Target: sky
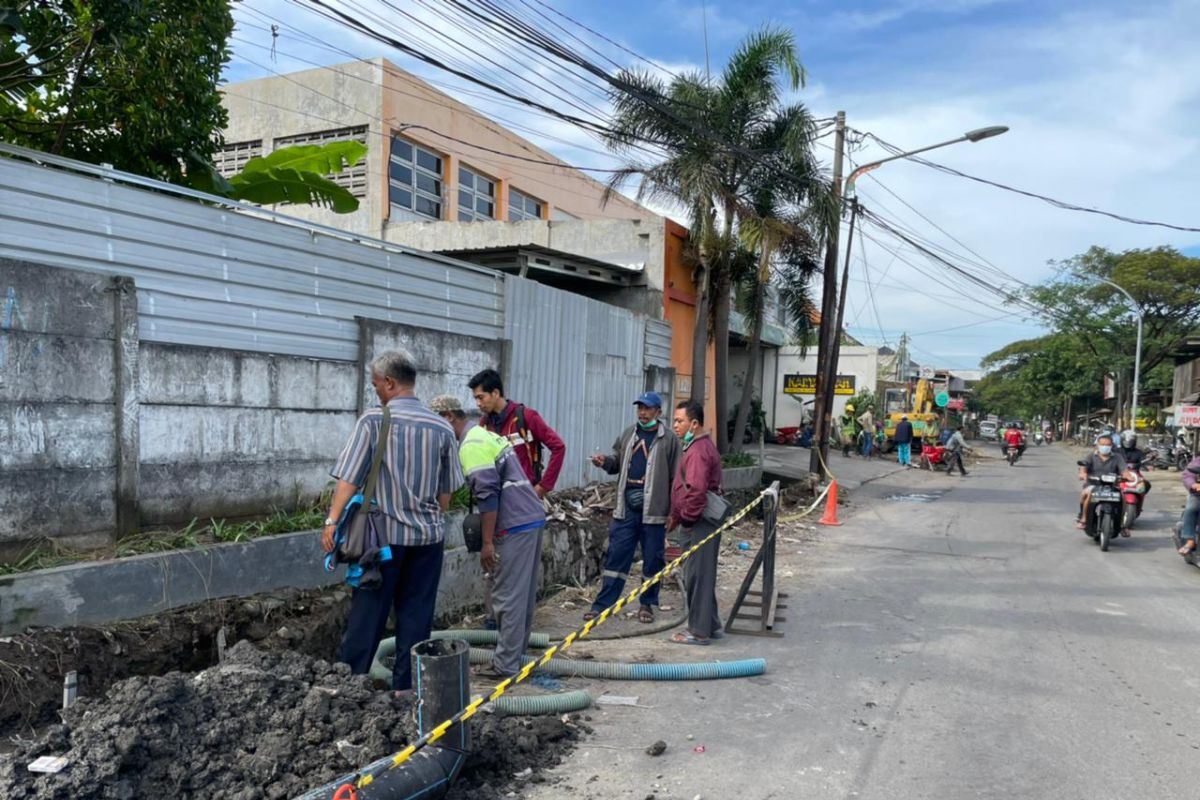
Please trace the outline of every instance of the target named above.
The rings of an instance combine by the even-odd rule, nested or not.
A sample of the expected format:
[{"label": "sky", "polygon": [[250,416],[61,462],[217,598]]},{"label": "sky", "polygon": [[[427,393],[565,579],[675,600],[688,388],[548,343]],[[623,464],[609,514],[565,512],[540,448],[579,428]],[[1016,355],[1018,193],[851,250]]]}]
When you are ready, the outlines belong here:
[{"label": "sky", "polygon": [[[844,109],[849,127],[912,150],[988,125],[1010,126],[1003,137],[945,147],[928,158],[964,172],[1084,206],[1138,218],[1200,228],[1200,0],[1130,2],[1123,0],[829,0],[496,0],[555,22],[620,66],[658,70],[660,75],[704,69],[707,60],[716,75],[744,37],[767,24],[792,30],[809,80],[787,100],[804,103],[818,119]],[[1012,290],[1050,278],[1053,265],[1097,245],[1115,250],[1170,245],[1200,257],[1200,234],[1129,224],[1091,214],[1070,211],[900,160],[860,178],[857,195],[864,207],[956,255],[1012,276],[1000,282]],[[973,369],[984,355],[1043,328],[982,289],[971,289],[868,224],[853,242],[847,326],[864,343],[895,345],[906,332],[916,361],[945,368]],[[241,0],[227,79],[231,81],[384,55],[573,164],[610,169],[621,162],[593,138],[567,122],[523,109],[310,13],[311,0]],[[452,20],[433,12],[448,0],[325,0],[366,17],[377,31],[394,24],[404,35],[451,52],[459,66],[497,79],[544,100],[557,83],[547,68],[496,41],[473,40]],[[867,163],[888,154],[870,141],[852,135],[851,164]],[[602,97],[584,92],[587,110],[601,116],[609,110]],[[827,168],[832,160],[831,135],[817,149]],[[609,44],[567,20],[567,16],[617,43]],[[443,36],[471,45],[453,52]],[[279,26],[273,56],[270,24]],[[677,217],[678,209],[650,204]]]}]

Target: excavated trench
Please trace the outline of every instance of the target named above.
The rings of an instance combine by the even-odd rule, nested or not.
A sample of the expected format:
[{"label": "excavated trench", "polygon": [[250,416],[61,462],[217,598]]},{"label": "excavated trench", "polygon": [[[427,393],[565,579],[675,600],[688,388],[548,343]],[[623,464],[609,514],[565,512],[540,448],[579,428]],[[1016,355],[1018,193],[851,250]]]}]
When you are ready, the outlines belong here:
[{"label": "excavated trench", "polygon": [[[402,747],[417,736],[410,701],[394,699],[364,676],[350,676],[346,666],[332,663],[349,596],[341,589],[212,602],[142,620],[102,627],[33,631],[0,641],[0,730],[7,753],[0,757],[0,795],[11,798],[134,799],[156,797],[237,800],[290,798]],[[541,770],[558,762],[585,726],[570,717],[483,717],[475,725],[476,748],[449,796],[485,800],[503,797],[522,781],[541,781]],[[69,765],[59,774],[41,775],[27,771],[27,764],[41,756],[66,756]],[[63,674],[77,670],[80,699],[71,709],[61,712]],[[218,631],[232,645],[218,664]]]}]

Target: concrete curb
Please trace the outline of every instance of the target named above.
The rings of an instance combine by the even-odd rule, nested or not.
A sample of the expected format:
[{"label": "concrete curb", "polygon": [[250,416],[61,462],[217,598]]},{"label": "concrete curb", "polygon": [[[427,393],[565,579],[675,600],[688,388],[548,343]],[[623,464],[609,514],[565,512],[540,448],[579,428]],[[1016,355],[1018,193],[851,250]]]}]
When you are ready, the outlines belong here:
[{"label": "concrete curb", "polygon": [[[316,530],[265,537],[246,542],[85,563],[0,577],[0,635],[10,635],[31,627],[58,627],[102,624],[154,614],[223,597],[241,597],[288,588],[314,589],[339,583],[344,578],[344,567],[326,573]],[[604,532],[571,527],[550,529],[543,544],[543,586],[566,581],[585,581],[597,575],[607,538]],[[482,604],[482,576],[478,556],[460,547],[446,550],[436,609],[439,615],[456,614]],[[447,517],[447,542],[461,541],[461,514]]]}]

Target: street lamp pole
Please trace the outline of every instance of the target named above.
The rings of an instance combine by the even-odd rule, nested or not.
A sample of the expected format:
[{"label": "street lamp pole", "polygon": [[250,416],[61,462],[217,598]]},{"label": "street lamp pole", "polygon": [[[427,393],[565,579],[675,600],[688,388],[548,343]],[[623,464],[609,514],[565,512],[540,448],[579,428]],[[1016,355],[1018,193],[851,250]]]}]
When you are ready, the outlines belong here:
[{"label": "street lamp pole", "polygon": [[1131,401],[1130,428],[1136,432],[1136,426],[1138,399],[1140,384],[1140,366],[1143,336],[1143,311],[1140,305],[1129,292],[1113,281],[1099,276],[1089,276],[1098,281],[1114,288],[1127,298],[1132,305],[1137,315],[1137,331],[1134,372]]},{"label": "street lamp pole", "polygon": [[[832,278],[837,266],[838,239],[836,230],[830,233],[825,263],[825,295],[822,312],[818,357],[817,395],[814,402],[815,422],[813,457],[810,471],[819,474],[828,470],[823,466],[828,453],[828,439],[831,426],[835,379],[840,352],[842,320],[848,286],[851,241],[847,240],[847,249],[840,290],[842,294],[837,298],[838,287]],[[886,163],[962,142],[974,142],[1000,135],[1008,131],[1007,126],[991,126],[966,132],[960,137],[895,155],[859,166],[847,178],[841,196],[851,202],[850,234],[852,238],[858,206],[854,189],[855,182],[859,176]],[[835,190],[843,188],[838,185],[841,172],[842,153],[841,134],[844,129],[844,114],[839,111],[838,120],[839,141],[835,156]]]}]

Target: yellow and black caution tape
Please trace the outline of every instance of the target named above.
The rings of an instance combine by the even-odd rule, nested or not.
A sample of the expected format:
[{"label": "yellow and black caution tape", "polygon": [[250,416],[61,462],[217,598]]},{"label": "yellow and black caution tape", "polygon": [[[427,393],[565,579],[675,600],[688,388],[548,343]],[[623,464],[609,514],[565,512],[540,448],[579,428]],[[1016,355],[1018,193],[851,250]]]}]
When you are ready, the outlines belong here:
[{"label": "yellow and black caution tape", "polygon": [[384,760],[358,773],[356,785],[360,789],[372,783],[375,777],[404,763],[420,750],[442,738],[451,727],[472,717],[486,704],[494,701],[505,694],[509,689],[525,681],[535,669],[546,664],[558,654],[566,651],[579,640],[584,638],[635,600],[652,586],[671,574],[687,559],[720,534],[737,524],[762,502],[769,490],[763,492],[702,540],[683,552],[655,575],[643,581],[640,585],[578,629],[566,636],[560,644],[552,646],[543,653],[541,657],[526,664],[518,674],[499,683],[488,696],[477,696],[460,712],[436,726],[388,760]]}]

